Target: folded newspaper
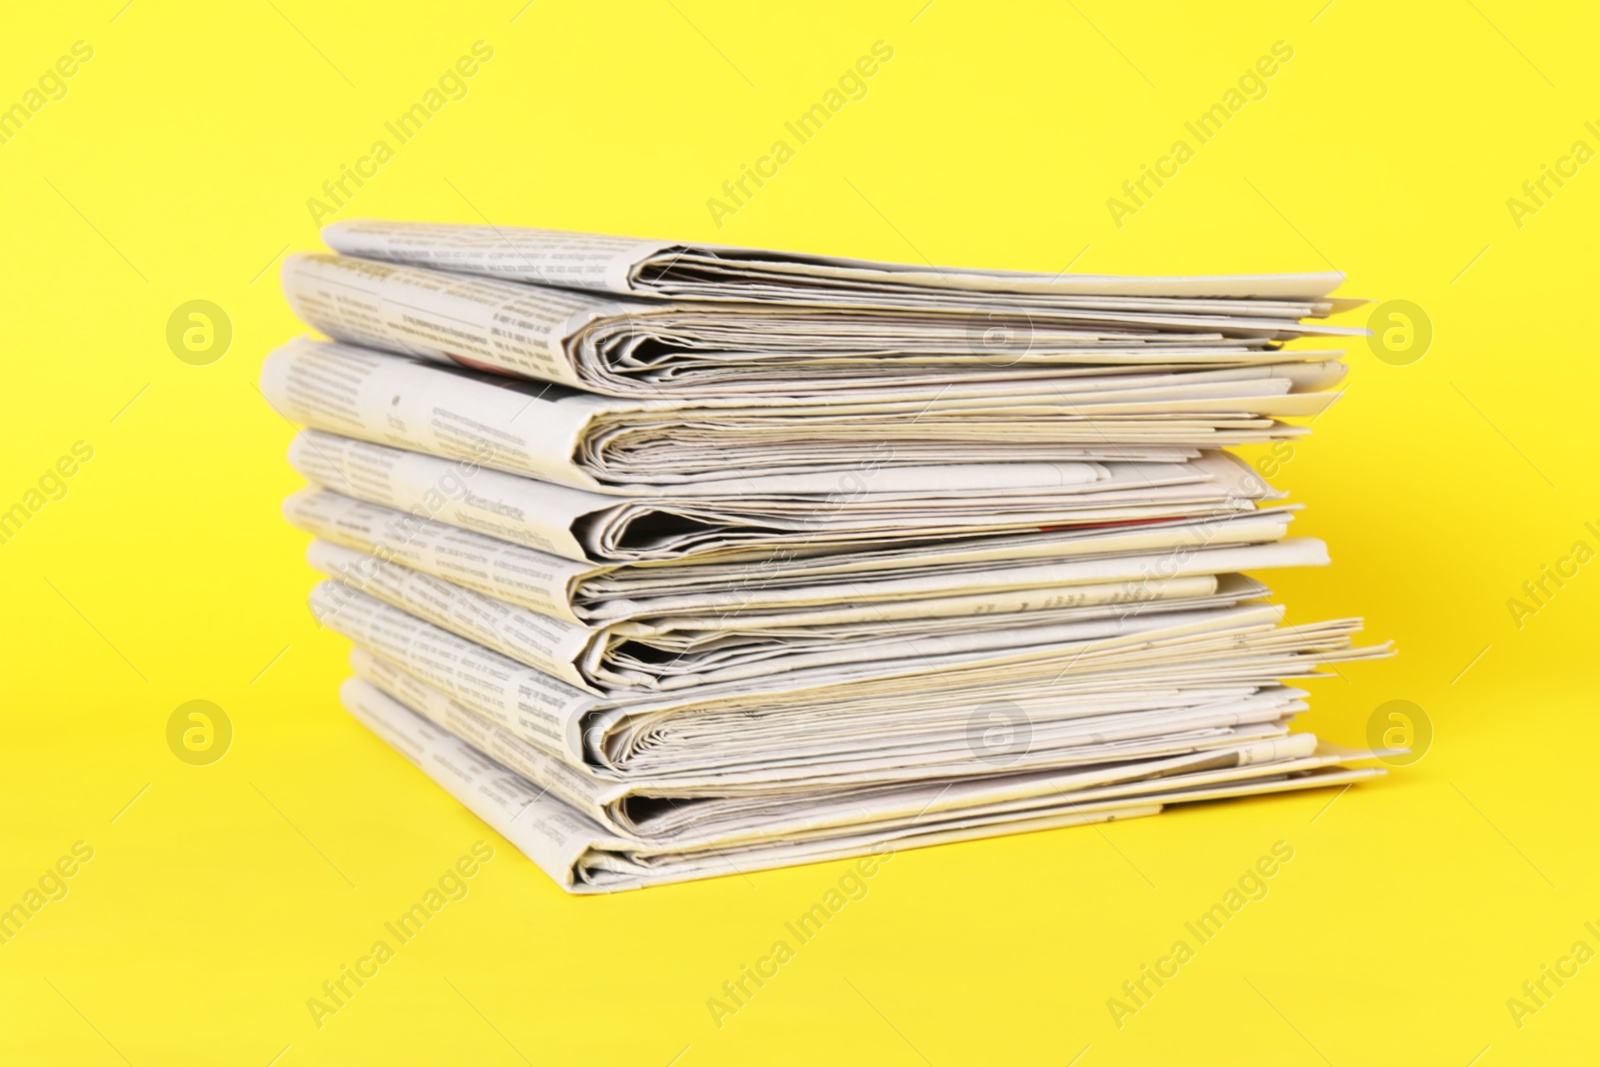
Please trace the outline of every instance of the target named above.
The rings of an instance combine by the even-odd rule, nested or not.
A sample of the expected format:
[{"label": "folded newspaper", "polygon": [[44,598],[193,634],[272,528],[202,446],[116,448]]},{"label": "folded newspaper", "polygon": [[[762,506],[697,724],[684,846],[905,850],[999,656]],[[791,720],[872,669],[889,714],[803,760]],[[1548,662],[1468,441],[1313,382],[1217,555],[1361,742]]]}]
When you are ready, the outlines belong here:
[{"label": "folded newspaper", "polygon": [[895,620],[902,628],[912,621],[1138,602],[1169,596],[1210,595],[1212,577],[1230,568],[1326,564],[1325,548],[1313,539],[1296,539],[1290,547],[1264,547],[1285,537],[1296,509],[1284,506],[1210,516],[1039,531],[1004,537],[957,539],[843,554],[777,554],[757,562],[672,561],[602,564],[574,560],[321,488],[308,488],[286,499],[283,512],[292,524],[329,544],[356,550],[374,561],[349,565],[362,571],[390,561],[563,621],[606,627],[639,639],[712,627],[735,612],[742,623],[773,628]]},{"label": "folded newspaper", "polygon": [[1340,275],[1126,278],[938,268],[537,230],[358,222],[325,232],[337,255],[297,255],[284,264],[285,290],[298,314],[332,340],[294,340],[266,360],[261,389],[274,408],[302,426],[289,460],[311,485],[284,502],[287,519],[312,537],[307,558],[326,577],[310,597],[315,618],[354,644],[345,707],[574,892],[590,893],[1155,813],[1172,804],[1349,783],[1382,772],[1355,764],[1383,754],[1338,748],[1291,729],[1321,668],[1391,654],[1354,643],[1360,620],[1288,624],[1266,585],[1244,572],[1328,563],[1322,542],[1288,536],[1297,508],[1224,448],[1296,438],[1339,394],[1342,352],[1284,347],[1297,338],[1363,332],[1314,321],[1360,303],[1331,296]]},{"label": "folded newspaper", "polygon": [[820,399],[794,397],[618,400],[545,383],[530,383],[382,355],[341,344],[300,339],[267,358],[261,384],[267,399],[291,421],[356,438],[460,459],[483,455],[488,466],[597,492],[707,494],[722,488],[810,493],[837,491],[841,474],[867,468],[881,492],[905,469],[940,468],[940,484],[954,488],[996,485],[994,467],[1056,464],[1062,480],[1084,477],[1091,461],[1182,462],[1207,449],[1288,439],[1306,432],[1283,419],[1317,416],[1340,395],[1326,389],[1344,377],[1344,364],[1326,359],[1130,376],[1097,376],[943,388],[924,397],[879,388]]},{"label": "folded newspaper", "polygon": [[844,481],[835,493],[799,493],[731,479],[702,485],[700,494],[673,492],[623,498],[484,468],[486,458],[449,459],[310,430],[295,437],[289,463],[311,483],[360,499],[526,545],[567,559],[617,563],[653,560],[769,560],[777,553],[822,554],[970,538],[1108,527],[1114,524],[1250,514],[1259,500],[1282,499],[1252,469],[1226,453],[1212,451],[1186,463],[1050,464],[968,464],[937,468],[887,468]]},{"label": "folded newspaper", "polygon": [[[524,601],[520,604],[384,558],[325,541],[314,541],[308,555],[313,566],[338,581],[325,599],[338,600],[342,589],[376,598],[579,687],[601,692],[634,687],[673,689],[850,662],[926,656],[936,651],[1015,647],[1089,633],[1134,616],[1146,618],[1196,607],[1230,606],[1266,595],[1265,586],[1232,572],[1234,568],[1317,563],[1326,558],[1320,541],[1302,539],[1282,544],[1160,553],[998,569],[982,573],[929,575],[913,582],[898,576],[889,581],[822,582],[799,589],[811,603],[787,604],[778,612],[754,610],[749,604],[725,600],[689,615],[678,602],[673,616],[642,615],[596,627],[546,615],[518,588],[495,588]],[[930,591],[960,578],[962,593],[955,597],[929,596]],[[847,608],[831,599],[815,600],[829,589],[850,600]],[[983,615],[983,630],[973,630],[973,616]]]},{"label": "folded newspaper", "polygon": [[[1351,305],[1324,299],[1340,275],[1183,279],[1125,279],[1025,276],[1027,285],[1057,287],[1080,281],[1089,289],[1125,284],[1123,296],[984,292],[927,284],[928,274],[889,272],[864,301],[847,286],[795,284],[728,288],[722,303],[680,298],[661,300],[660,284],[630,279],[626,249],[586,261],[559,233],[461,228],[465,254],[448,259],[453,273],[407,263],[436,263],[415,239],[366,240],[374,233],[351,226],[328,233],[357,255],[296,254],[285,261],[282,278],[291,305],[304,321],[338,340],[432,360],[534,378],[618,397],[725,395],[838,397],[841,390],[903,388],[910,399],[941,387],[1037,379],[1043,371],[1098,376],[1283,362],[1282,342],[1301,337],[1361,334],[1363,329],[1303,322]],[[945,272],[953,282],[993,280],[987,272]]]},{"label": "folded newspaper", "polygon": [[1351,643],[1357,620],[1282,627],[1282,607],[1253,604],[1148,617],[1131,616],[1060,631],[1036,645],[952,650],[945,641],[918,656],[863,663],[843,662],[735,682],[708,683],[665,694],[638,688],[597,695],[338,583],[325,583],[312,592],[312,610],[323,623],[532,743],[546,746],[577,764],[627,776],[746,770],[816,781],[841,767],[890,756],[925,773],[934,767],[964,768],[973,758],[964,730],[974,708],[998,702],[1021,709],[1032,738],[1018,763],[1050,762],[1086,728],[1078,720],[1110,698],[1156,697],[1157,704],[1111,727],[1096,720],[1091,735],[1124,739],[1162,732],[1173,715],[1197,729],[1223,729],[1270,709],[1211,704],[1207,685],[1274,687],[1284,678],[1316,676],[1318,665],[1384,655],[1387,648],[1356,648]]},{"label": "folded newspaper", "polygon": [[677,300],[813,305],[828,308],[906,307],[940,311],[967,300],[1005,304],[1103,308],[1190,305],[1221,308],[1233,313],[1286,319],[1288,327],[1298,327],[1298,320],[1359,306],[1363,301],[1328,297],[1345,279],[1337,272],[1277,275],[1149,277],[1053,274],[912,265],[729,246],[685,243],[543,229],[354,219],[329,225],[322,235],[332,249],[351,256],[567,288]]},{"label": "folded newspaper", "polygon": [[827,860],[890,854],[897,850],[1157,814],[1167,805],[1350,784],[1383,773],[1377,768],[1348,766],[1380,754],[1321,745],[1309,734],[1242,739],[1201,749],[1037,771],[920,782],[858,786],[827,792],[767,791],[746,796],[680,796],[667,792],[643,793],[578,775],[534,746],[524,745],[441,695],[396,684],[410,703],[403,703],[364,676],[347,680],[341,694],[347,710],[522,851],[563,888],[579,894],[602,893]]}]

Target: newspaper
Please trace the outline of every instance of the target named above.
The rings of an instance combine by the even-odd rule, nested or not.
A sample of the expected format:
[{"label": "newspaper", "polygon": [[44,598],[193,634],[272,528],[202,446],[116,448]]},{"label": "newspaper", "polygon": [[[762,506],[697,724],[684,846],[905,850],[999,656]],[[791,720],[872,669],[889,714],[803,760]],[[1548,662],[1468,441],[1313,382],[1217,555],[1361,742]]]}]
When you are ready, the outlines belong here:
[{"label": "newspaper", "polygon": [[[348,590],[368,594],[435,625],[591,692],[669,691],[756,678],[806,668],[922,656],[941,651],[970,651],[1048,643],[1068,634],[1082,635],[1087,625],[1134,616],[1234,605],[1265,593],[1262,585],[1237,574],[1195,574],[1151,584],[1135,578],[1081,587],[1002,589],[975,595],[914,601],[911,617],[877,616],[855,600],[847,622],[834,602],[824,600],[810,611],[792,609],[777,623],[770,614],[731,610],[690,619],[674,617],[668,630],[639,622],[593,627],[555,618],[385,559],[319,540],[310,545],[309,562]],[[1161,557],[1137,557],[1125,563],[1128,574],[1162,562]],[[1040,568],[1043,580],[1060,579],[1063,568]],[[1236,562],[1245,554],[1235,552],[1223,556]],[[870,596],[871,585],[851,587]]]},{"label": "newspaper", "polygon": [[826,784],[798,783],[758,789],[742,788],[714,774],[701,779],[617,782],[574,768],[519,740],[461,704],[368,656],[356,655],[357,680],[449,731],[616,833],[651,841],[683,840],[690,832],[701,843],[714,834],[717,844],[730,844],[737,835],[803,833],[868,819],[943,812],[984,803],[1019,803],[1043,796],[1121,784],[1139,789],[1138,781],[1201,772],[1233,778],[1283,773],[1285,763],[1328,754],[1330,748],[1308,733],[1174,748],[1166,754],[1019,772],[1000,764],[975,762],[963,772],[933,782],[896,780],[875,770]]},{"label": "newspaper", "polygon": [[[360,649],[351,658],[358,679],[460,737],[615,832],[642,838],[660,839],[681,835],[690,809],[697,830],[761,814],[767,831],[817,826],[825,820],[857,817],[863,801],[881,812],[883,803],[919,793],[917,811],[941,810],[972,799],[966,783],[986,781],[992,795],[1027,796],[1043,780],[1057,793],[1069,781],[1080,787],[1239,764],[1255,765],[1311,755],[1318,746],[1313,734],[1292,734],[1245,740],[1243,729],[1227,739],[1187,737],[1148,757],[1076,764],[1043,770],[1015,771],[1003,762],[977,761],[931,783],[897,777],[893,765],[881,764],[825,782],[750,783],[719,775],[618,781],[572,765],[520,739],[460,703]],[[1287,697],[1263,693],[1257,703],[1276,700],[1284,716],[1293,712],[1299,691],[1286,691]],[[790,820],[787,828],[774,822],[775,814]]]},{"label": "newspaper", "polygon": [[1288,505],[1214,517],[1048,531],[841,555],[800,555],[726,564],[665,561],[598,565],[575,561],[321,488],[307,488],[286,499],[283,512],[292,524],[324,542],[354,550],[376,562],[392,562],[546,616],[645,639],[719,630],[732,618],[748,628],[843,627],[892,621],[903,627],[955,617],[1139,603],[1151,599],[1211,594],[1222,568],[1327,564],[1326,549],[1315,539],[1295,539],[1290,547],[1248,554],[1216,555],[1221,549],[1270,544],[1284,540],[1296,509]]},{"label": "newspaper", "polygon": [[825,494],[837,490],[841,475],[870,464],[874,491],[890,490],[907,470],[933,473],[953,490],[993,485],[996,465],[1053,465],[1062,480],[1087,478],[1090,461],[1183,462],[1205,449],[1289,439],[1307,431],[1282,419],[1317,416],[1342,394],[1327,390],[1345,374],[1339,361],[1294,362],[1138,376],[1098,377],[945,390],[928,397],[873,391],[823,401],[781,396],[742,399],[622,400],[419,362],[345,345],[302,339],[272,353],[263,366],[261,388],[268,401],[289,420],[347,436],[450,458],[486,457],[484,465],[593,491],[622,494],[698,494],[739,489]]},{"label": "newspaper", "polygon": [[[753,769],[762,776],[820,778],[866,758],[896,757],[904,768],[971,763],[966,728],[973,708],[1003,700],[1023,709],[1032,720],[1033,744],[1018,765],[1048,760],[1087,728],[1096,739],[1170,733],[1171,690],[1202,690],[1209,685],[1267,687],[1285,678],[1315,676],[1318,665],[1388,655],[1388,647],[1358,648],[1351,643],[1357,620],[1282,627],[1279,606],[1250,604],[1064,625],[1045,643],[992,650],[933,640],[924,655],[864,663],[835,663],[746,681],[697,685],[678,694],[634,691],[602,697],[347,587],[328,581],[312,592],[312,610],[323,624],[528,741],[580,764],[606,768],[620,775],[701,773],[713,767]],[[1077,723],[1086,713],[1077,698],[1156,692],[1152,722],[1122,721],[1115,727]],[[1243,711],[1202,701],[1189,728],[1211,730],[1237,725]]]},{"label": "newspaper", "polygon": [[1309,735],[1221,747],[1202,754],[1031,774],[1016,774],[830,794],[795,792],[752,803],[699,798],[685,803],[638,788],[632,792],[597,785],[504,736],[460,706],[436,720],[416,712],[367,680],[350,679],[341,694],[348,711],[514,844],[569,893],[602,893],[828,859],[871,857],[871,863],[888,861],[899,849],[1153,814],[1172,804],[1345,784],[1382,774],[1381,769],[1347,766],[1378,754],[1320,746]]},{"label": "newspaper", "polygon": [[945,307],[973,299],[985,307],[1035,303],[1061,307],[1216,308],[1235,314],[1298,318],[1323,316],[1362,303],[1326,297],[1345,280],[1342,273],[1169,277],[1125,277],[920,266],[708,244],[692,244],[544,229],[352,219],[327,226],[322,233],[329,247],[348,255],[560,287],[673,299],[759,301],[805,305]]},{"label": "newspaper", "polygon": [[1304,323],[1297,317],[1028,307],[986,312],[952,310],[943,300],[912,310],[668,302],[547,287],[325,254],[305,253],[286,258],[281,280],[296,315],[336,340],[439,362],[533,378],[616,397],[771,394],[776,381],[787,394],[836,397],[843,390],[945,381],[978,382],[1037,377],[1042,368],[1228,366],[1286,361],[1277,345],[1303,336],[1363,334],[1364,329]]},{"label": "newspaper", "polygon": [[[310,430],[296,436],[289,453],[290,464],[311,483],[357,498],[576,560],[602,563],[716,558],[761,560],[778,551],[817,554],[1056,528],[1235,514],[1255,510],[1257,501],[1281,499],[1248,465],[1224,452],[1210,452],[1185,463],[1051,464],[971,464],[938,468],[888,468],[839,479],[837,491],[824,494],[786,492],[755,480],[702,484],[695,495],[668,493],[620,497],[486,469],[483,456],[451,460]],[[965,482],[987,480],[980,492]]]}]

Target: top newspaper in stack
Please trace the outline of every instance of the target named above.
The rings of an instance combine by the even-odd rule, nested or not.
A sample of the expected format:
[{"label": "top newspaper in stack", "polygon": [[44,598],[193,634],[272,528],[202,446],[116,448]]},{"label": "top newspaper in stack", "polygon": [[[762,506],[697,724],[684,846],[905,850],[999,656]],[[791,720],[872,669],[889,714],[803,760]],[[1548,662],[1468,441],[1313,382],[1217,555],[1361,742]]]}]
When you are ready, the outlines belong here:
[{"label": "top newspaper in stack", "polygon": [[1295,318],[1356,306],[1361,302],[1327,297],[1345,278],[1338,272],[1233,276],[1143,277],[1053,274],[912,265],[730,246],[674,242],[545,229],[368,220],[330,224],[322,233],[330,248],[347,255],[560,287],[667,299],[714,300],[822,306],[948,308],[964,302],[981,308],[1001,304],[1073,307],[1084,298],[1141,298],[1316,305]]},{"label": "top newspaper in stack", "polygon": [[[663,262],[660,244],[531,230],[363,223],[330,227],[328,239],[355,256],[292,256],[283,267],[286,293],[300,317],[339,340],[500,373],[526,376],[615,397],[741,396],[845,399],[859,389],[907,403],[982,395],[985,384],[1214,370],[1331,359],[1338,353],[1282,353],[1280,343],[1302,336],[1361,334],[1359,329],[1306,322],[1350,305],[1324,295],[1343,280],[1336,274],[1154,279],[1027,275],[945,269],[931,275],[886,265],[792,257],[772,260],[794,267],[793,285],[745,285],[742,275],[666,286],[687,259],[749,263],[774,254],[726,249],[692,250]],[[836,271],[877,278],[865,294],[839,282]],[[998,281],[1028,291],[971,290]]]}]

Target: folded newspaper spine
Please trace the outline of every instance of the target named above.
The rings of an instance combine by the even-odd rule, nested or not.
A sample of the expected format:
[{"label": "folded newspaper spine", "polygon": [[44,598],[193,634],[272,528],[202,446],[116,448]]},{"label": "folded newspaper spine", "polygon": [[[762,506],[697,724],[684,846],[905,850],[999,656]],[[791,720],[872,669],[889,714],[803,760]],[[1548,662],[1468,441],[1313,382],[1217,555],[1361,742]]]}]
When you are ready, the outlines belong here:
[{"label": "folded newspaper spine", "polygon": [[290,305],[329,340],[293,340],[265,361],[260,387],[271,406],[302,426],[289,461],[310,484],[283,505],[324,579],[310,595],[314,617],[355,646],[341,698],[349,712],[524,852],[569,893],[596,893],[1159,813],[1174,804],[1342,785],[1380,774],[1379,752],[1339,748],[1293,728],[1320,668],[1392,654],[1353,643],[1360,620],[1289,624],[1254,571],[1329,563],[1321,541],[1289,535],[1298,508],[1226,449],[1294,438],[1339,395],[1343,353],[1287,343],[1362,332],[1318,321],[1360,303],[1331,296],[1338,274],[1119,278],[908,266],[816,255],[497,227],[354,221],[325,231],[334,253],[291,257],[283,271]]}]

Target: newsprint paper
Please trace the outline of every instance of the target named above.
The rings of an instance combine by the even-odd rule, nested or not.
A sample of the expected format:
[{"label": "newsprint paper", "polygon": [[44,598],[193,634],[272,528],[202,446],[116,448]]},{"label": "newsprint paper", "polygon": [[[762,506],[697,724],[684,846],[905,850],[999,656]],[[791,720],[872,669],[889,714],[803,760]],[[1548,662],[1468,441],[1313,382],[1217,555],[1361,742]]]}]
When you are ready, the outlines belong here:
[{"label": "newsprint paper", "polygon": [[351,714],[522,850],[569,893],[600,893],[841,857],[874,864],[903,848],[1155,814],[1169,805],[1351,783],[1383,772],[1363,763],[1390,754],[1331,746],[1300,728],[1312,683],[1331,667],[1391,655],[1389,645],[1358,646],[1359,618],[1302,622],[1268,599],[1275,569],[1328,564],[1323,542],[1293,534],[1299,509],[1228,448],[1297,442],[1341,394],[1344,353],[1316,346],[1365,331],[1323,321],[1362,302],[1333,297],[1340,274],[1118,277],[915,266],[809,254],[543,230],[347,221],[325,231],[332,252],[292,255],[282,267],[286,298],[317,336],[290,341],[265,360],[260,387],[269,404],[300,427],[288,459],[308,484],[283,505],[321,579],[309,597],[314,618],[353,646],[342,701]]}]

